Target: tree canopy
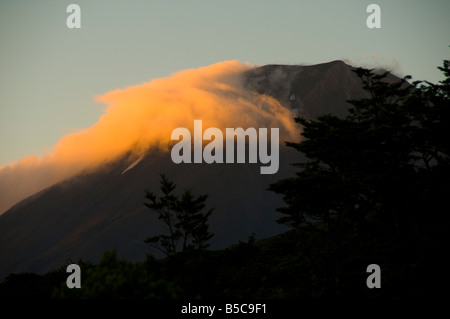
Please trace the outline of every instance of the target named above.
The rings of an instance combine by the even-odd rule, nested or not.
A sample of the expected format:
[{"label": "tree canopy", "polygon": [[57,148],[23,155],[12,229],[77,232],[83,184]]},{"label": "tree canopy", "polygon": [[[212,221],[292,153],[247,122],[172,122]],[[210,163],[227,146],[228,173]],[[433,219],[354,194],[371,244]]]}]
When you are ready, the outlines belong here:
[{"label": "tree canopy", "polygon": [[[445,60],[441,69],[446,78],[438,84],[423,82],[408,83],[409,77],[396,81],[388,80],[388,72],[378,73],[373,70],[359,68],[355,71],[368,95],[363,99],[349,101],[351,107],[347,116],[342,118],[327,114],[314,119],[299,117],[295,119],[303,128],[301,142],[287,142],[288,145],[305,154],[307,160],[294,164],[301,169],[294,176],[270,185],[269,189],[282,195],[286,205],[277,209],[282,215],[277,221],[291,226],[305,233],[313,231],[327,243],[316,249],[327,249],[327,258],[334,256],[332,264],[336,267],[359,260],[363,264],[377,259],[387,268],[393,283],[408,276],[416,276],[422,287],[433,284],[424,279],[442,257],[446,248],[444,244],[449,223],[450,202],[446,199],[450,193],[450,155],[448,138],[450,134],[450,74],[449,61]],[[321,253],[310,253],[313,259],[326,257]],[[302,245],[312,244],[307,241]],[[339,277],[334,270],[334,276]]]},{"label": "tree canopy", "polygon": [[146,238],[145,242],[167,255],[172,255],[179,251],[184,252],[195,250],[201,250],[205,249],[209,246],[208,241],[213,235],[209,230],[208,219],[214,209],[203,211],[206,206],[205,203],[209,195],[196,195],[189,189],[185,190],[179,198],[173,193],[176,188],[175,183],[169,180],[164,173],[162,174],[160,184],[162,194],[159,198],[152,192],[146,190],[146,197],[149,202],[143,204],[158,214],[158,219],[160,219],[167,228],[168,234],[162,234]]}]

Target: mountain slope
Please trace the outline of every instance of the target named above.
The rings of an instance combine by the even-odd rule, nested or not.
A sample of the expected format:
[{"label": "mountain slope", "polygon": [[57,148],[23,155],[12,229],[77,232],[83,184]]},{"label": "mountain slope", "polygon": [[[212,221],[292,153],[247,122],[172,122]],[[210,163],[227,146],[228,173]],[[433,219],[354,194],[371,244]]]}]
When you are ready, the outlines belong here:
[{"label": "mountain slope", "polygon": [[352,73],[353,68],[341,61],[334,61],[330,62],[311,66],[277,65],[269,65],[247,71],[245,75],[248,88],[256,91],[260,93],[269,95],[277,99],[282,104],[294,110],[304,117],[315,117],[319,115],[327,113],[341,116],[345,115],[349,105],[346,101],[350,99],[357,99],[363,97],[365,92],[361,88],[360,80]]},{"label": "mountain slope", "polygon": [[[261,175],[259,171],[261,164],[173,164],[168,153],[151,150],[133,167],[126,171],[132,162],[125,157],[104,166],[93,172],[86,172],[48,188],[22,201],[0,216],[0,279],[12,272],[45,272],[70,259],[74,261],[79,259],[97,261],[104,250],[117,249],[119,257],[134,260],[143,259],[150,248],[142,240],[165,230],[155,215],[143,205],[145,188],[159,193],[159,173],[166,173],[178,186],[178,195],[184,188],[190,188],[197,194],[210,194],[207,205],[215,208],[210,220],[211,230],[215,235],[211,241],[211,248],[223,248],[255,233],[257,238],[263,238],[280,233],[287,228],[276,223],[278,216],[276,208],[284,205],[279,195],[266,191],[268,184],[294,174],[295,169],[290,164],[301,160],[299,153],[280,144],[280,168],[277,174]],[[330,113],[342,116],[348,107],[347,99],[361,97],[364,93],[358,80],[351,67],[339,61],[311,66],[296,66],[268,65],[248,71],[242,75],[247,89],[271,96],[287,107],[306,117],[313,117],[323,113]]]}]

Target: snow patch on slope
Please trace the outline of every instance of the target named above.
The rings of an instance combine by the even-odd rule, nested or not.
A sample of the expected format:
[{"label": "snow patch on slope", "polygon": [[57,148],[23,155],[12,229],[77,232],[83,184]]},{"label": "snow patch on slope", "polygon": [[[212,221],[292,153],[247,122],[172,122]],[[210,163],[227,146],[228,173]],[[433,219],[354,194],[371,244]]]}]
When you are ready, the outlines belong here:
[{"label": "snow patch on slope", "polygon": [[121,176],[122,175],[133,168],[142,160],[144,156],[143,155],[141,156],[131,164],[124,170],[121,172]]}]

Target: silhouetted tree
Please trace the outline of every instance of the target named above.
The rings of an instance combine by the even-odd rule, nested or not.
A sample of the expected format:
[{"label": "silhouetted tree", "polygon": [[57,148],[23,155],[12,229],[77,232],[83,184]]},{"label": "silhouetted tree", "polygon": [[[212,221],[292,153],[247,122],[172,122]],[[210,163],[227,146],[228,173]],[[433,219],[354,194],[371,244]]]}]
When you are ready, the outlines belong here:
[{"label": "silhouetted tree", "polygon": [[178,286],[171,281],[160,278],[143,262],[132,262],[124,260],[118,258],[115,250],[105,251],[97,265],[91,265],[87,268],[80,264],[83,274],[82,281],[80,289],[69,289],[66,284],[65,280],[61,280],[59,284],[53,289],[52,298],[57,299],[171,299],[178,298],[181,290]]},{"label": "silhouetted tree", "polygon": [[163,173],[161,176],[160,187],[163,195],[159,198],[152,192],[145,190],[146,196],[150,203],[145,203],[143,204],[158,214],[158,219],[160,219],[168,229],[169,235],[158,235],[147,238],[145,242],[168,255],[174,254],[176,251],[177,244],[181,236],[180,232],[176,226],[176,217],[177,197],[172,193],[176,187],[174,183],[169,181]]},{"label": "silhouetted tree", "polygon": [[[203,195],[196,196],[189,190],[185,190],[177,204],[176,215],[178,222],[176,226],[181,234],[182,240],[182,252],[191,249],[196,249],[200,250],[205,249],[209,246],[207,242],[213,235],[209,231],[208,219],[214,209],[209,209],[206,213],[202,213],[202,211],[205,207],[205,202],[209,196]],[[189,243],[189,239],[191,239],[191,243]]]},{"label": "silhouetted tree", "polygon": [[[438,171],[448,173],[449,149],[447,137],[449,133],[449,64],[446,60],[442,69],[448,78],[439,85],[429,84],[418,88],[419,81],[410,86],[407,82],[409,77],[393,83],[386,80],[388,73],[377,74],[370,70],[360,68],[355,71],[362,81],[364,89],[370,94],[367,98],[349,101],[353,106],[349,110],[350,114],[343,119],[330,115],[324,115],[315,119],[295,118],[303,127],[302,135],[305,139],[299,143],[290,142],[286,144],[305,154],[309,160],[295,165],[301,168],[296,177],[282,180],[270,186],[270,190],[283,194],[287,206],[279,209],[284,216],[278,222],[298,227],[320,221],[322,226],[329,227],[346,224],[353,231],[363,230],[369,221],[378,221],[391,230],[400,230],[399,219],[419,213],[418,208],[424,209],[423,197],[429,188],[437,188],[429,179]],[[440,179],[439,185],[448,189],[448,183]]]},{"label": "silhouetted tree", "polygon": [[202,250],[208,247],[208,241],[213,235],[209,230],[208,219],[214,209],[203,212],[208,195],[195,195],[189,190],[185,190],[180,198],[172,194],[176,187],[173,182],[169,181],[165,174],[162,174],[160,184],[162,196],[158,197],[152,192],[145,190],[149,203],[143,203],[149,208],[157,213],[159,218],[168,229],[168,234],[157,235],[148,238],[144,241],[167,255],[174,255],[178,250],[179,244],[181,239],[181,251]]},{"label": "silhouetted tree", "polygon": [[439,275],[432,270],[444,261],[449,220],[450,203],[447,198],[450,193],[450,155],[448,138],[450,134],[450,74],[449,61],[444,61],[443,67],[439,68],[447,78],[439,84],[424,82],[408,83],[410,76],[395,82],[388,78],[388,73],[379,73],[361,68],[355,70],[368,94],[365,98],[348,101],[352,104],[347,117],[341,118],[331,115],[324,115],[315,119],[295,118],[303,128],[301,143],[290,142],[286,144],[307,155],[306,160],[296,164],[300,169],[295,176],[270,185],[269,189],[282,195],[287,206],[277,209],[282,215],[278,221],[298,229],[302,239],[299,250],[315,280],[305,285],[317,287],[313,282],[319,282],[322,290],[321,295],[334,294],[344,291],[356,291],[357,287],[350,287],[348,278],[360,272],[363,266],[377,260],[385,270],[383,279],[392,286],[382,293],[422,294],[428,291],[432,294],[444,289],[438,285]]}]

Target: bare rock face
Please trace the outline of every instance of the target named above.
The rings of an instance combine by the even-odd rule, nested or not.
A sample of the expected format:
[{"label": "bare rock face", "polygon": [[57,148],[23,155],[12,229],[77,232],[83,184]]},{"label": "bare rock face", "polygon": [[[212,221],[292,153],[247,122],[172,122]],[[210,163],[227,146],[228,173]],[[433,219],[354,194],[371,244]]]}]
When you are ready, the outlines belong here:
[{"label": "bare rock face", "polygon": [[332,62],[311,66],[279,65],[269,65],[254,69],[246,72],[245,77],[248,88],[262,94],[266,94],[271,96],[278,100],[283,105],[295,111],[298,115],[309,118],[316,117],[322,114],[333,114],[339,116],[344,116],[347,112],[349,105],[346,100],[353,99],[357,99],[363,97],[365,93],[358,78],[354,72],[351,72],[354,68],[341,61],[334,61]]}]

